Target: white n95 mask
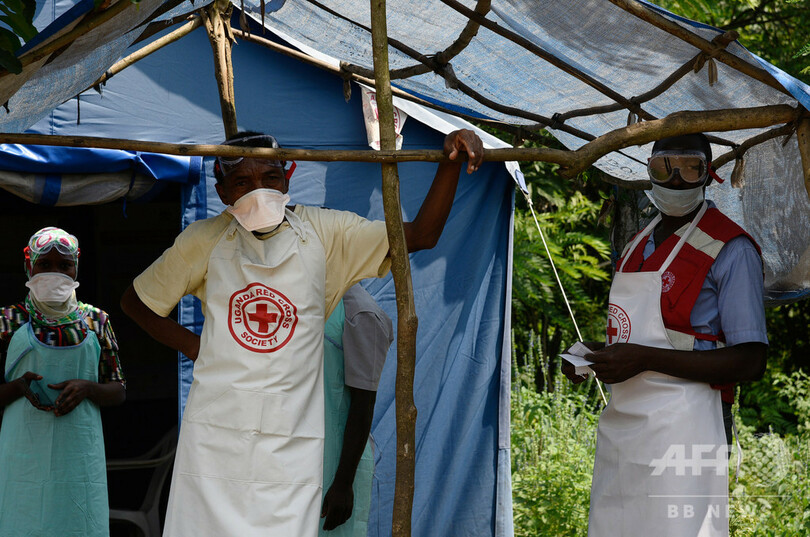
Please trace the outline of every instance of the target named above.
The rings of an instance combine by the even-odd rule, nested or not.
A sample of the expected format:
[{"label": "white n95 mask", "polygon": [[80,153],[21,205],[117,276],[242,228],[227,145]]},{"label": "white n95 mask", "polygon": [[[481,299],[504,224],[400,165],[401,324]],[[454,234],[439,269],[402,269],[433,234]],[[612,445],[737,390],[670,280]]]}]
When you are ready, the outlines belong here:
[{"label": "white n95 mask", "polygon": [[53,306],[65,303],[72,295],[74,290],[79,286],[78,282],[74,281],[71,277],[61,273],[53,272],[47,272],[45,273],[39,273],[33,276],[25,284],[30,290],[36,300],[44,304]]},{"label": "white n95 mask", "polygon": [[653,183],[651,191],[647,191],[646,193],[656,207],[663,213],[667,215],[677,217],[686,215],[698,207],[704,200],[704,188],[701,187],[683,190],[677,190],[664,187]]},{"label": "white n95 mask", "polygon": [[285,208],[290,199],[289,195],[273,189],[256,189],[240,197],[232,206],[228,206],[226,210],[234,216],[242,227],[249,231],[256,231],[265,232],[271,230],[283,221],[285,213]]}]

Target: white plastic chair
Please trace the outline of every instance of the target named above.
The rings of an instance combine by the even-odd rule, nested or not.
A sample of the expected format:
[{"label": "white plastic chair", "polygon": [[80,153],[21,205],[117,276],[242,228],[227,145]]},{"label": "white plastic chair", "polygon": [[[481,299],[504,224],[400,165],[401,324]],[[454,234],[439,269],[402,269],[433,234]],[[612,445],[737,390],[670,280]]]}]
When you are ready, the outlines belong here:
[{"label": "white plastic chair", "polygon": [[153,469],[150,481],[142,503],[139,509],[110,509],[109,516],[111,521],[127,521],[137,526],[145,537],[160,537],[161,533],[159,514],[161,491],[172,466],[176,449],[178,431],[176,426],[165,434],[158,444],[142,455],[128,459],[115,459],[107,461],[107,471]]}]

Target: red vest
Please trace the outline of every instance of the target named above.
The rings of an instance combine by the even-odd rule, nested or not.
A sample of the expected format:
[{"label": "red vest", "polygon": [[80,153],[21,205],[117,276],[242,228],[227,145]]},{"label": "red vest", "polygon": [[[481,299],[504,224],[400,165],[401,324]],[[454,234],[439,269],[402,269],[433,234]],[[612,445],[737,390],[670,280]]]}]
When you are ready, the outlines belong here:
[{"label": "red vest", "polygon": [[[746,236],[762,254],[755,240],[739,226],[715,208],[708,208],[694,231],[662,276],[661,310],[664,324],[667,329],[691,335],[698,339],[725,342],[724,334],[701,334],[694,331],[690,320],[691,312],[702,288],[703,283],[716,257],[725,243],[739,236]],[[645,237],[633,252],[625,252],[625,256],[630,255],[623,272],[650,271],[657,271],[661,266],[680,239],[687,226],[684,226],[660,245],[647,260],[643,260],[643,250],[649,236]],[[713,388],[721,390],[722,400],[729,403],[733,402],[735,384],[712,384]],[[617,266],[622,266],[623,256]]]}]

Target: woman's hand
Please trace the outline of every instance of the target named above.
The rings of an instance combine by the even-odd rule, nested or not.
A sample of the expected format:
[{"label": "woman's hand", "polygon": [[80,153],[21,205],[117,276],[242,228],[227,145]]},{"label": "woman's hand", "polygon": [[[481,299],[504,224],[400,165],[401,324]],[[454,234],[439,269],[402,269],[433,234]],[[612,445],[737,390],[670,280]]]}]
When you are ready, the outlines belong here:
[{"label": "woman's hand", "polygon": [[87,398],[92,397],[94,391],[98,383],[89,380],[79,379],[73,379],[54,384],[49,384],[48,387],[55,390],[61,390],[60,394],[55,401],[54,412],[56,416],[64,416],[72,411],[83,401]]},{"label": "woman's hand", "polygon": [[31,405],[40,410],[45,411],[51,411],[55,408],[51,405],[46,405],[41,402],[38,395],[31,390],[30,385],[31,381],[38,381],[42,380],[42,376],[30,371],[29,371],[14,381],[20,386],[21,394],[23,396],[29,401]]}]

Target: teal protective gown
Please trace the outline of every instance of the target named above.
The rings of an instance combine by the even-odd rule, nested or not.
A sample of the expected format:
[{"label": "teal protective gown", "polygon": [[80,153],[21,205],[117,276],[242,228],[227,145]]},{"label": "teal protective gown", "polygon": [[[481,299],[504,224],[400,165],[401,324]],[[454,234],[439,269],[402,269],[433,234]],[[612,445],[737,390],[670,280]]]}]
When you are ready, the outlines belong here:
[{"label": "teal protective gown", "polygon": [[[58,417],[52,412],[38,410],[24,396],[6,407],[0,429],[0,534],[4,537],[109,537],[109,528],[106,465],[100,412],[97,405],[86,399],[67,415]],[[5,379],[10,382],[30,370],[44,377],[39,383],[41,391],[54,402],[60,393],[46,385],[74,379],[98,380],[99,342],[94,332],[88,329],[84,342],[74,346],[47,346],[34,337],[30,324],[25,324],[16,331],[9,344]]]}]

